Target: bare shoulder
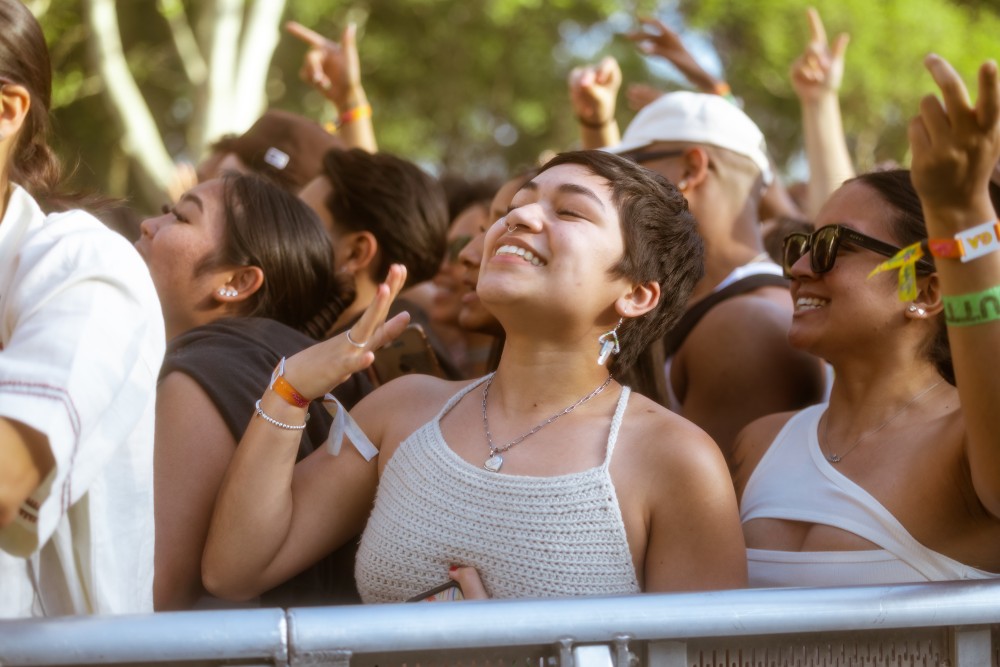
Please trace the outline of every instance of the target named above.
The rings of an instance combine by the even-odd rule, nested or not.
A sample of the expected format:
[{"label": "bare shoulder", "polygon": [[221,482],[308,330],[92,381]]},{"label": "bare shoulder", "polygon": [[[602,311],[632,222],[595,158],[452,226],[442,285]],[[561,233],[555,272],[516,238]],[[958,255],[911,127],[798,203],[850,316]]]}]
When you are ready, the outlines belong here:
[{"label": "bare shoulder", "polygon": [[674,484],[692,485],[709,478],[717,478],[721,474],[728,481],[726,465],[717,444],[705,431],[687,419],[634,392],[620,432],[616,452],[620,452],[627,461],[629,469],[635,474],[648,479],[653,485]]},{"label": "bare shoulder", "polygon": [[[787,339],[793,312],[787,289],[767,287],[723,301],[708,312],[685,342],[682,350],[690,374],[705,377],[724,375],[730,378],[740,378],[751,386],[789,396],[789,402],[775,404],[762,414],[798,405],[807,405],[821,399],[823,386],[823,367],[820,360],[807,352],[793,348]],[[726,375],[725,370],[740,368],[740,373]],[[736,387],[742,391],[749,387]]]},{"label": "bare shoulder", "polygon": [[741,430],[734,443],[731,471],[738,498],[740,498],[748,480],[773,441],[795,413],[794,410],[765,416],[753,421]]},{"label": "bare shoulder", "polygon": [[758,337],[764,335],[772,335],[776,331],[785,336],[792,317],[793,309],[790,295],[787,289],[780,287],[764,287],[748,293],[735,296],[719,303],[708,312],[699,324],[699,329],[725,331],[732,337],[732,322],[739,322],[739,336],[733,338]]},{"label": "bare shoulder", "polygon": [[363,399],[352,409],[351,414],[372,441],[381,448],[385,446],[394,448],[397,443],[435,416],[450,398],[475,381],[451,381],[426,375],[412,374],[399,377],[379,387]]}]

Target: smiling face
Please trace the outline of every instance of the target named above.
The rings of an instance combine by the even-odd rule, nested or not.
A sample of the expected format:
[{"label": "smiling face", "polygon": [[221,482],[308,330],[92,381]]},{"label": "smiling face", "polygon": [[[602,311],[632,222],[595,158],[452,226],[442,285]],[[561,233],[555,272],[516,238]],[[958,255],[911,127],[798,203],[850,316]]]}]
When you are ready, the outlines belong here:
[{"label": "smiling face", "polygon": [[465,330],[502,336],[503,331],[495,317],[482,303],[476,290],[482,261],[486,233],[495,222],[506,215],[512,198],[526,181],[525,177],[516,177],[503,185],[496,193],[490,205],[488,218],[481,221],[472,238],[459,253],[459,260],[463,268],[462,279],[465,290],[461,297],[461,305],[458,316],[459,325]]},{"label": "smiling face", "polygon": [[457,216],[448,233],[448,249],[439,271],[433,280],[436,290],[428,315],[435,321],[453,325],[458,324],[463,296],[471,290],[464,280],[466,270],[460,259],[460,254],[479,232],[486,229],[490,223],[488,206],[481,202],[469,206]]},{"label": "smiling face", "polygon": [[[795,309],[789,337],[793,345],[827,358],[839,349],[856,349],[862,340],[876,340],[904,321],[900,314],[907,305],[899,301],[896,288],[896,271],[891,271],[868,279],[868,274],[886,258],[873,251],[842,241],[833,267],[828,273],[814,274],[810,267],[810,253],[804,254],[792,267],[792,280],[791,292]],[[815,222],[816,228],[832,224],[840,224],[891,245],[900,245],[890,234],[888,221],[896,214],[893,208],[882,199],[874,189],[860,182],[852,182],[843,186],[833,194],[821,210]]]},{"label": "smiling face", "polygon": [[160,298],[168,331],[175,335],[201,323],[206,312],[215,306],[214,293],[226,284],[226,272],[221,268],[209,268],[222,247],[225,221],[223,206],[223,184],[221,180],[212,180],[199,185],[185,193],[177,204],[159,216],[144,220],[141,224],[141,238],[134,244],[146,262]]},{"label": "smiling face", "polygon": [[623,256],[624,244],[618,213],[607,181],[580,164],[564,164],[547,169],[523,186],[512,199],[509,213],[486,231],[484,242],[484,254],[477,291],[481,299],[499,316],[503,313],[523,314],[534,319],[543,313],[545,321],[566,323],[574,317],[591,324],[600,319],[602,325],[612,326],[617,319],[612,305],[629,287],[628,280],[613,277],[609,272]]}]

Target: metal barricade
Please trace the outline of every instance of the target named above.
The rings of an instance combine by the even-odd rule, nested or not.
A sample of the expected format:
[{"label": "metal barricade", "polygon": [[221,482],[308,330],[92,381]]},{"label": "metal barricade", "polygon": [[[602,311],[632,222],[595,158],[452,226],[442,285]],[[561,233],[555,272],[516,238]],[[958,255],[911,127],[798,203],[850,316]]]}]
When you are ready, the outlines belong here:
[{"label": "metal barricade", "polygon": [[667,667],[895,667],[946,665],[953,667],[1000,667],[1000,584],[999,580],[846,588],[751,590],[552,600],[516,600],[339,607],[169,613],[132,617],[76,618],[0,622],[0,665],[160,664],[164,663],[368,667],[447,665],[565,667],[629,667],[646,664]]}]

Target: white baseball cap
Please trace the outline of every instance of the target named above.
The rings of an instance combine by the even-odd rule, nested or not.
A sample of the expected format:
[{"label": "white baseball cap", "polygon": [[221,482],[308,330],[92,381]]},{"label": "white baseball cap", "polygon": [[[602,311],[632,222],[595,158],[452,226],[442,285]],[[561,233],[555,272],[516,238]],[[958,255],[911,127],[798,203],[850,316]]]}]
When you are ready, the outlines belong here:
[{"label": "white baseball cap", "polygon": [[765,184],[770,184],[773,178],[763,133],[745,113],[729,101],[717,95],[682,91],[664,94],[639,111],[627,128],[620,144],[605,149],[618,154],[632,152],[658,142],[686,142],[716,146],[750,158],[760,170]]}]

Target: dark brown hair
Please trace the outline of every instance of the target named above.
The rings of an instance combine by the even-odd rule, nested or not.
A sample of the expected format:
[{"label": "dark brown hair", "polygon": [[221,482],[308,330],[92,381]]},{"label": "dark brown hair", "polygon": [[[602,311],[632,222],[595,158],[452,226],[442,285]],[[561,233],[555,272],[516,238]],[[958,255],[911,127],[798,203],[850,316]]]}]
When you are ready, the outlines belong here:
[{"label": "dark brown hair", "polygon": [[264,284],[247,302],[243,316],[270,317],[319,339],[344,309],[345,295],[335,280],[333,256],[328,237],[316,213],[300,199],[259,175],[230,173],[222,177],[225,223],[222,246],[216,255],[199,267],[199,271],[220,266],[257,266],[264,272]]},{"label": "dark brown hair", "polygon": [[22,127],[5,177],[9,181],[24,187],[33,197],[44,200],[55,196],[61,179],[61,168],[58,160],[47,143],[52,77],[50,59],[44,36],[36,19],[20,0],[0,0],[0,79],[23,87],[28,91],[31,101],[29,110]]},{"label": "dark brown hair", "polygon": [[445,195],[440,184],[413,163],[386,153],[371,154],[359,149],[329,151],[323,158],[324,173],[333,189],[326,203],[335,225],[351,232],[368,231],[377,239],[380,257],[375,276],[380,281],[393,263],[401,263],[407,267],[407,286],[431,279],[437,272],[446,250],[446,235],[449,222]]},{"label": "dark brown hair", "polygon": [[[866,173],[849,180],[845,183],[856,182],[867,186],[875,191],[879,196],[896,214],[887,222],[894,241],[902,247],[918,242],[928,237],[924,215],[919,197],[912,183],[909,170],[899,169],[890,169]],[[955,383],[953,366],[944,315],[940,314],[936,319],[936,330],[925,346],[924,353],[934,364],[939,374],[950,384]],[[933,264],[935,260],[929,255],[926,259]]]},{"label": "dark brown hair", "polygon": [[704,274],[704,250],[695,219],[688,209],[687,201],[677,188],[660,175],[620,156],[601,151],[592,150],[561,153],[540,168],[541,173],[558,165],[578,164],[608,181],[621,223],[624,246],[624,254],[620,261],[608,270],[611,275],[640,283],[651,281],[658,283],[661,291],[659,302],[653,310],[640,317],[626,320],[618,333],[622,352],[610,362],[611,370],[619,375],[630,368],[647,347],[660,340],[682,315],[694,285]]}]

